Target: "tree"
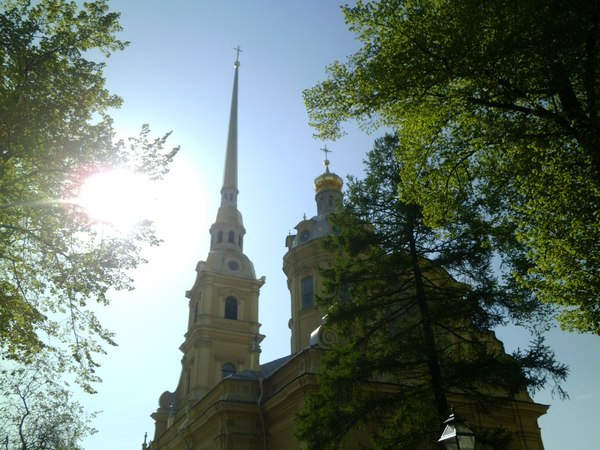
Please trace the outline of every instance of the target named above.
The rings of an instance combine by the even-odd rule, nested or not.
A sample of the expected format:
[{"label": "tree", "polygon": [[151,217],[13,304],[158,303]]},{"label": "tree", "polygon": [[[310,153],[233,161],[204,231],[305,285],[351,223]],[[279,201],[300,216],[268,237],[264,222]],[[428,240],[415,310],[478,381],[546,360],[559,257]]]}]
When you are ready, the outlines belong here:
[{"label": "tree", "polygon": [[0,371],[3,381],[3,394],[0,403],[0,435],[7,449],[22,450],[74,450],[81,449],[79,442],[82,438],[96,431],[88,425],[94,414],[86,413],[81,405],[72,399],[72,393],[69,386],[54,377],[58,369],[50,366],[51,361],[42,357],[37,357],[26,367]]},{"label": "tree", "polygon": [[[149,127],[144,126],[139,137],[117,142],[108,110],[120,106],[122,100],[106,91],[103,73],[104,63],[92,60],[124,48],[126,44],[115,36],[120,29],[117,13],[110,12],[105,0],[84,3],[81,9],[76,3],[62,0],[1,0],[0,5],[0,356],[10,368],[24,368],[42,355],[56,372],[73,372],[83,389],[93,391],[92,383],[96,381],[94,355],[103,351],[103,344],[114,344],[112,334],[101,325],[89,306],[93,302],[108,304],[108,289],[131,289],[131,280],[127,272],[143,261],[140,253],[141,245],[158,243],[150,224],[142,224],[129,234],[102,233],[74,200],[86,176],[109,167],[124,167],[142,172],[154,179],[161,178],[178,149],[164,150],[167,135],[151,140]],[[1,377],[0,389],[9,389]]]},{"label": "tree", "polygon": [[[397,192],[405,187],[395,151],[400,143],[394,135],[377,140],[368,156],[365,179],[349,179],[344,209],[332,218],[336,234],[326,241],[326,248],[334,254],[332,265],[322,269],[325,291],[317,300],[326,313],[325,325],[344,338],[325,353],[318,374],[318,390],[308,397],[306,409],[301,414],[298,435],[312,449],[345,448],[356,436],[356,430],[366,429],[372,441],[364,443],[369,448],[428,448],[426,443],[436,443],[440,424],[448,414],[450,402],[469,403],[482,413],[488,413],[507,402],[544,386],[550,377],[558,384],[566,377],[567,367],[555,361],[553,352],[545,346],[541,335],[535,338],[528,349],[508,355],[489,329],[536,312],[536,305],[529,302],[513,301],[496,282],[492,269],[492,252],[486,237],[478,228],[486,226],[472,217],[470,222],[457,223],[443,230],[435,230],[425,225],[420,206],[404,203]],[[481,442],[495,430],[477,429]]]},{"label": "tree", "polygon": [[456,209],[466,201],[492,225],[489,231],[507,274],[514,284],[529,289],[541,301],[558,306],[563,329],[600,334],[600,220],[600,123],[598,115],[600,104],[600,2],[592,1],[535,0],[488,2],[475,1],[382,0],[357,2],[356,7],[344,7],[345,18],[364,46],[345,63],[336,62],[328,68],[329,79],[303,93],[312,123],[322,138],[337,138],[342,132],[342,123],[356,118],[367,128],[386,126],[402,134],[399,156],[403,162],[403,179],[413,185],[403,193],[407,201],[423,205],[428,224],[435,226],[456,220]]}]

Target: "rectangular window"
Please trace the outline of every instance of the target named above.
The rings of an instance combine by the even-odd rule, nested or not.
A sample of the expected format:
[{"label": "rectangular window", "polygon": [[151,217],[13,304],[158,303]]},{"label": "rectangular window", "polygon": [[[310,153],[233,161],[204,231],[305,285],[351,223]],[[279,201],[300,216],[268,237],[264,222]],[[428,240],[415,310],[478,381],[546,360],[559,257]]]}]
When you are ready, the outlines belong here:
[{"label": "rectangular window", "polygon": [[231,296],[226,298],[225,303],[225,310],[224,317],[227,319],[237,320],[238,316],[238,302],[236,298]]},{"label": "rectangular window", "polygon": [[302,309],[314,306],[314,297],[313,276],[308,276],[302,279],[301,282]]}]

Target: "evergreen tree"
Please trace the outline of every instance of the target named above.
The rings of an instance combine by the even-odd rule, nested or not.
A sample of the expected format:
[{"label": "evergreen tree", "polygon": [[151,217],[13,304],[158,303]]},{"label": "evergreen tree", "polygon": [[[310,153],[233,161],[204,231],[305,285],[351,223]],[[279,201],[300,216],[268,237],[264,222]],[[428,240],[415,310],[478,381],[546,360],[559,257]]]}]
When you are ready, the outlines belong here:
[{"label": "evergreen tree", "polygon": [[[340,338],[324,355],[318,374],[319,389],[309,397],[298,428],[298,437],[312,449],[348,448],[360,429],[372,438],[362,444],[369,448],[389,448],[400,449],[433,448],[440,431],[440,424],[447,417],[450,402],[467,403],[484,414],[511,400],[542,387],[550,375],[558,383],[566,377],[567,367],[557,363],[541,337],[534,339],[529,349],[508,356],[490,328],[536,313],[535,304],[511,301],[493,276],[491,247],[482,228],[486,225],[471,214],[469,222],[456,223],[443,230],[433,230],[424,223],[421,207],[404,203],[397,191],[405,186],[400,178],[401,169],[395,154],[399,141],[394,135],[378,139],[368,156],[365,179],[349,179],[344,209],[333,216],[335,234],[324,243],[334,256],[332,265],[322,269],[325,291],[317,300],[326,313],[325,326],[335,330]],[[476,430],[482,442],[492,430]]]}]

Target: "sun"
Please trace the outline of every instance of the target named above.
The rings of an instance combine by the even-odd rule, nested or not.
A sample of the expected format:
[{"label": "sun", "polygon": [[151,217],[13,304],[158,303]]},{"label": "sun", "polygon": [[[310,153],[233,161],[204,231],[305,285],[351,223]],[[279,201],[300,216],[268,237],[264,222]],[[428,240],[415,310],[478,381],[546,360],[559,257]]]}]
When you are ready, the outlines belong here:
[{"label": "sun", "polygon": [[83,207],[90,218],[97,221],[111,224],[118,228],[130,228],[143,220],[151,218],[155,198],[154,187],[151,181],[141,174],[124,170],[110,170],[93,174],[85,180],[80,190],[76,203]]}]

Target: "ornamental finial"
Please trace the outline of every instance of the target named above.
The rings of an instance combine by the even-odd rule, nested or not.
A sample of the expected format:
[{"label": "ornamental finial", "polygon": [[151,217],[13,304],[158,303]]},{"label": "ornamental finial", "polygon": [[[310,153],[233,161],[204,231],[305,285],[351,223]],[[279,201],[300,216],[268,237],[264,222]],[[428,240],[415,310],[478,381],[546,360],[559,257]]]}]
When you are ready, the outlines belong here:
[{"label": "ornamental finial", "polygon": [[326,168],[326,171],[329,172],[329,165],[330,161],[328,159],[328,153],[331,153],[332,151],[328,149],[326,145],[325,144],[324,148],[319,149],[325,153],[325,157],[324,164]]},{"label": "ornamental finial", "polygon": [[233,49],[236,51],[236,60],[234,64],[236,68],[240,66],[239,57],[240,52],[242,52],[242,51],[239,45]]}]

